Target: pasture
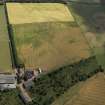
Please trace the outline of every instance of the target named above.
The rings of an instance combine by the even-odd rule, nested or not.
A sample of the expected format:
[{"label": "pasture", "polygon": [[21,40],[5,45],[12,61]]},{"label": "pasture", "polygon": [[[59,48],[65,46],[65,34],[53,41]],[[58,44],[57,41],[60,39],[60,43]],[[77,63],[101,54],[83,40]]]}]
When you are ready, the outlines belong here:
[{"label": "pasture", "polygon": [[56,22],[60,21],[64,22],[63,21],[67,22],[69,21],[73,22],[74,20],[73,16],[71,14],[66,5],[58,3],[53,3],[53,6],[52,3],[21,3],[23,4],[19,3],[7,3],[7,7],[9,15],[9,20],[11,24],[22,24],[27,23],[42,22]]},{"label": "pasture", "polygon": [[[105,76],[103,73],[99,73],[89,79],[85,82],[84,81],[81,85],[77,85],[75,88],[75,86],[70,89],[57,99],[52,105],[104,105],[105,103],[105,83],[104,85],[105,79],[104,80]],[[70,94],[75,93],[72,95]]]},{"label": "pasture", "polygon": [[16,47],[17,53],[19,58],[18,63],[21,62],[25,63],[26,68],[29,68],[40,67],[46,70],[57,68],[61,66],[69,64],[81,60],[79,59],[84,59],[89,57],[91,55],[90,52],[91,52],[89,47],[80,30],[78,27],[79,26],[72,27],[71,28],[70,23],[46,23],[42,24],[38,23],[33,23],[35,24],[16,25],[14,25],[12,26],[13,30],[14,40]]},{"label": "pasture", "polygon": [[105,67],[105,62],[104,64],[105,60],[102,58],[105,58],[105,31],[105,9],[104,5],[98,4],[97,5],[95,4],[93,5],[92,3],[91,5],[85,4],[80,4],[72,3],[67,6],[69,6],[71,11],[72,11],[73,15],[75,18],[80,27],[83,31],[85,35],[85,37],[89,43],[94,53],[94,56],[95,54],[98,61],[99,65],[102,65],[104,69]]},{"label": "pasture", "polygon": [[2,5],[0,5],[0,73],[6,73],[4,72],[9,73],[7,72],[11,73],[12,72],[12,68],[11,59],[9,45],[9,41],[7,28],[6,19],[4,10],[4,6]]},{"label": "pasture", "polygon": [[[40,67],[45,70],[48,70],[58,68],[62,66],[67,65],[71,63],[79,61],[80,59],[84,59],[90,57],[91,53],[90,48],[87,43],[80,29],[76,23],[74,22],[69,21],[59,22],[59,18],[58,21],[56,21],[52,22],[48,20],[47,22],[35,22],[31,23],[31,20],[30,23],[27,23],[27,22],[23,24],[16,24],[10,23],[11,25],[11,31],[13,35],[14,43],[16,47],[17,59],[17,65],[22,64],[20,63],[25,64],[26,69],[27,68],[35,68]],[[25,18],[20,12],[17,17],[21,17],[20,20]],[[41,8],[42,7],[43,9],[43,4],[39,4],[37,5]],[[36,7],[37,4],[33,4],[33,11],[35,10],[34,6]],[[42,18],[43,18],[43,16],[37,14],[37,17]],[[49,9],[51,13],[53,13],[53,9],[52,7],[52,11]],[[33,12],[30,15],[34,17]],[[48,3],[47,5],[50,6],[52,5]],[[10,12],[7,14],[11,16]],[[59,12],[61,10],[63,10],[59,8]],[[51,17],[49,16],[47,17],[51,19]],[[24,4],[19,4],[22,5],[23,5],[24,8]],[[11,12],[14,13],[15,13],[15,11]],[[27,7],[28,9],[28,5],[27,3]],[[7,6],[8,8],[8,3]]]}]

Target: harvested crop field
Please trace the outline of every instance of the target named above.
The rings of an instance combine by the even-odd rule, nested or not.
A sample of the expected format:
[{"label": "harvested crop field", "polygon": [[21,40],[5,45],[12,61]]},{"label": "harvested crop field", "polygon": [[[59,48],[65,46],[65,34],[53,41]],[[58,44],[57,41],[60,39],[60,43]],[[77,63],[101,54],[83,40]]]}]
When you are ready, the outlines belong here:
[{"label": "harvested crop field", "polygon": [[[97,74],[93,77],[88,80],[82,84],[81,88],[79,88],[78,92],[76,92],[74,96],[71,98],[71,95],[69,99],[69,96],[68,98],[69,94],[67,93],[64,94],[64,98],[62,97],[57,101],[51,105],[105,105],[105,75],[102,73],[98,73],[100,74]],[[62,101],[66,103],[64,103],[60,102]],[[61,99],[63,98],[63,100],[59,100]],[[73,90],[74,92],[74,89]],[[70,92],[71,94],[71,91]]]},{"label": "harvested crop field", "polygon": [[67,7],[68,6],[63,5],[65,4],[53,3],[53,6],[52,3],[22,3],[24,4],[18,3],[7,3],[7,6],[9,15],[9,19],[11,24],[22,24],[26,23],[41,22],[53,22],[64,21],[68,22],[69,21],[73,22],[74,20],[74,19]]},{"label": "harvested crop field", "polygon": [[[91,54],[90,48],[89,47],[78,26],[75,22],[67,21],[69,22],[59,22],[59,19],[58,22],[36,22],[32,23],[16,24],[12,24],[11,22],[11,26],[12,30],[11,30],[16,48],[17,58],[17,65],[22,64],[20,63],[25,64],[25,67],[28,68],[35,68],[40,67],[44,69],[45,70],[49,70],[57,68],[80,60],[81,59],[88,58]],[[39,19],[43,17],[39,15]],[[42,9],[43,7],[41,3]],[[51,18],[50,16],[47,17]],[[20,4],[23,5],[25,4]],[[17,14],[20,15],[22,14]],[[22,16],[17,16],[20,17]],[[49,6],[49,3],[48,4]],[[9,13],[8,14],[9,16]]]},{"label": "harvested crop field", "polygon": [[4,6],[2,5],[0,5],[0,73],[5,73],[6,71],[6,73],[10,72],[8,73],[12,72],[12,68],[11,59],[9,45],[8,31],[7,30],[6,19],[4,10]]}]

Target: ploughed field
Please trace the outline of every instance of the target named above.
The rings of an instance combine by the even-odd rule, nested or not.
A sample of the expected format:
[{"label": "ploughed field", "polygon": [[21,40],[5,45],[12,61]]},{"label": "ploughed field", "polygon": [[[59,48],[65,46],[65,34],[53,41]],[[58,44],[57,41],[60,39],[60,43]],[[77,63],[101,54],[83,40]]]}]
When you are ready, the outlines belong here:
[{"label": "ploughed field", "polygon": [[12,68],[11,59],[9,45],[9,38],[7,28],[6,19],[5,15],[4,6],[2,5],[0,5],[0,73],[6,73],[4,72],[9,73],[11,73]]},{"label": "ploughed field", "polygon": [[[9,19],[9,21],[11,25],[11,32],[13,36],[15,46],[16,46],[17,65],[21,64],[25,64],[26,69],[40,67],[45,70],[49,70],[61,67],[61,66],[70,64],[71,63],[78,61],[81,59],[88,58],[91,54],[90,48],[81,31],[77,24],[75,23],[74,18],[73,18],[71,13],[66,6],[67,5],[56,3],[53,4],[49,3],[44,3],[39,4],[35,3],[7,3],[7,7]],[[16,13],[17,10],[17,15]]]}]

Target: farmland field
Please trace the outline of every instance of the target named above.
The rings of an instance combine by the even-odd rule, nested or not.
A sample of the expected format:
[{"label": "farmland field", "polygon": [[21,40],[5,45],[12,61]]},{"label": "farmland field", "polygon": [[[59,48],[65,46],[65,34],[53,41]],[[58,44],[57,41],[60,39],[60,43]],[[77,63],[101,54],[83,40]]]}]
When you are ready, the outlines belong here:
[{"label": "farmland field", "polygon": [[[11,23],[14,20],[9,18],[12,30],[10,31],[12,32],[16,48],[17,56],[18,54],[17,60],[17,64],[24,63],[26,68],[35,68],[40,67],[46,70],[54,69],[64,65],[67,65],[76,61],[78,61],[81,59],[88,58],[91,54],[90,48],[87,43],[87,42],[83,36],[80,29],[76,23],[70,20],[68,22],[66,21],[62,21],[63,17],[59,17],[62,19],[57,21],[55,18],[56,21],[51,21],[37,22],[41,20],[39,19],[44,17],[40,15],[36,16],[40,18],[35,22],[27,21],[30,22],[30,23],[18,24]],[[9,10],[11,10],[13,5],[13,2],[11,6],[9,2],[9,7],[7,3],[8,14],[9,16],[13,16]],[[21,17],[24,15],[21,16],[21,10],[22,9],[18,8],[19,3],[17,6],[16,4],[13,6],[16,6],[19,12],[20,9],[20,12],[17,17]],[[23,5],[29,5],[27,4],[20,4],[24,9],[25,6]],[[34,9],[34,5],[36,6],[37,4],[32,4],[32,8]],[[45,8],[45,6],[43,7],[41,3],[40,8]],[[12,11],[12,14],[15,13],[14,8]],[[32,15],[29,13],[32,17],[33,18],[34,18],[33,13],[32,11]],[[49,6],[49,2],[48,4],[43,4]],[[59,12],[61,10],[63,10],[59,8]],[[49,15],[47,18],[51,18]],[[72,15],[68,16],[66,17],[72,17],[70,16]],[[21,18],[18,19],[21,20]]]},{"label": "farmland field", "polygon": [[6,22],[5,14],[4,10],[4,6],[2,5],[0,5],[0,73],[11,72],[12,68],[11,59],[9,45],[9,41],[7,29]]},{"label": "farmland field", "polygon": [[[39,3],[41,4],[36,3],[32,4],[34,3],[22,3],[24,4],[16,3],[7,3],[7,6],[9,14],[9,19],[11,24],[22,24],[26,23],[41,22],[49,22],[68,21],[66,22],[71,21],[71,22],[75,20],[74,19],[73,17],[66,6],[62,4],[54,3],[52,6],[52,3]],[[15,13],[14,11],[15,9]]]},{"label": "farmland field", "polygon": [[[83,85],[77,85],[77,87],[74,87],[70,90],[66,92],[65,93],[65,94],[61,96],[58,100],[57,100],[51,105],[105,105],[105,82],[104,84],[105,80],[105,75],[102,73],[98,73],[100,74],[97,74],[85,82],[81,84]],[[74,94],[73,95],[72,97],[71,94],[73,93],[76,93]]]},{"label": "farmland field", "polygon": [[103,66],[104,69],[105,67],[105,63],[103,62],[105,62],[104,58],[105,58],[105,32],[105,9],[104,5],[98,4],[97,5],[95,4],[93,5],[92,3],[91,5],[85,4],[80,4],[72,3],[69,5],[71,12],[72,10],[73,15],[75,18],[80,27],[83,31],[85,35],[85,36],[88,41],[90,45],[93,50],[94,54],[95,54],[97,59],[99,63],[99,64]]}]

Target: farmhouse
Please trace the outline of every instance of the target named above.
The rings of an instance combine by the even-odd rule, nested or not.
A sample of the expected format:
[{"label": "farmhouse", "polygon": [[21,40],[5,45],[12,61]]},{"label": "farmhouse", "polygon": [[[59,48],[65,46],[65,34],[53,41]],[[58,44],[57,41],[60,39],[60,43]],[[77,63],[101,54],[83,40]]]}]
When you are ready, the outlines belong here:
[{"label": "farmhouse", "polygon": [[0,89],[1,91],[5,90],[12,89],[16,88],[16,76],[14,75],[4,74],[0,74]]}]

